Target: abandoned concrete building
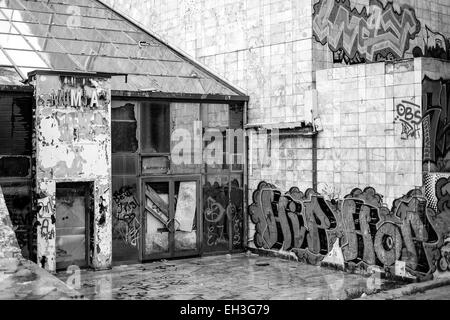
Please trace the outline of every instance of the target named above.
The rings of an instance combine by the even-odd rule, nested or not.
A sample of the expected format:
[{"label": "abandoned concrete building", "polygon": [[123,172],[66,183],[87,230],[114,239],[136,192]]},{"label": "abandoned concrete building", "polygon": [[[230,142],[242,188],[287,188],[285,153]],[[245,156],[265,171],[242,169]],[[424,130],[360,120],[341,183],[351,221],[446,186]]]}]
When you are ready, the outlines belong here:
[{"label": "abandoned concrete building", "polygon": [[[449,115],[450,81],[450,2],[439,0],[228,0],[223,1],[163,0],[106,0],[113,7],[125,11],[133,18],[179,46],[189,54],[248,92],[250,98],[245,126],[248,139],[248,241],[247,246],[258,251],[283,253],[313,264],[336,264],[346,269],[371,272],[375,270],[411,278],[428,278],[445,274],[449,267],[450,217]],[[267,133],[278,130],[280,139],[267,139]],[[269,149],[270,161],[265,161],[265,149]]]},{"label": "abandoned concrete building", "polygon": [[[242,131],[248,97],[238,89],[114,10],[95,0],[54,0],[48,1],[0,0],[0,184],[23,256],[52,272],[74,265],[102,270],[117,264],[214,253],[242,251],[244,247],[244,165],[232,159],[243,158]],[[224,161],[208,162],[202,156],[215,137],[213,130],[225,141],[233,140],[237,143],[221,143],[228,157]],[[181,139],[189,148],[173,151]],[[177,162],[172,152],[186,160]]]},{"label": "abandoned concrete building", "polygon": [[[258,253],[282,255],[316,265],[332,265],[349,271],[384,274],[423,280],[450,274],[450,121],[450,5],[441,0],[228,0],[224,1],[162,0],[54,0],[46,1],[0,0],[0,182],[23,254],[51,272],[74,264],[102,269],[115,264],[251,250]],[[177,149],[181,140],[190,147]]]}]

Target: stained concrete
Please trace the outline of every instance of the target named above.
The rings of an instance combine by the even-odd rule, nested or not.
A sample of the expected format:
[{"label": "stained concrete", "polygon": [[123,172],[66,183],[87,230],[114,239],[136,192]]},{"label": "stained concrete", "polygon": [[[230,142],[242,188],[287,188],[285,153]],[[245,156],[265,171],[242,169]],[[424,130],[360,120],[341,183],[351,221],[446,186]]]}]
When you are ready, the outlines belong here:
[{"label": "stained concrete", "polygon": [[[162,261],[148,264],[116,267],[109,271],[80,271],[81,278],[79,292],[88,299],[158,299],[171,300],[175,299],[200,300],[204,299],[223,300],[294,300],[347,299],[363,292],[392,285],[375,278],[366,278],[362,276],[270,257],[262,257],[255,255],[239,254],[231,256],[216,256],[173,261]],[[66,281],[69,275],[63,272],[57,275],[61,280]]]}]

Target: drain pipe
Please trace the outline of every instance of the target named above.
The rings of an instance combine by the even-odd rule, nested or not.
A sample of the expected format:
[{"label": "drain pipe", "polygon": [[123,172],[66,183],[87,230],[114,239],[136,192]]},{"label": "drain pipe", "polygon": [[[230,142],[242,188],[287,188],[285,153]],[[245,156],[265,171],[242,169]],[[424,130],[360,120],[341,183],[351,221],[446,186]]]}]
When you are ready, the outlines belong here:
[{"label": "drain pipe", "polygon": [[249,170],[249,154],[252,150],[249,150],[249,137],[247,133],[247,129],[244,128],[248,123],[248,102],[244,103],[243,121],[244,131],[243,130],[244,140],[244,181],[243,190],[244,194],[243,223],[243,246],[246,251],[248,247],[248,211],[249,201],[248,197],[249,189],[248,185],[249,183],[249,176],[248,178]]},{"label": "drain pipe", "polygon": [[313,190],[317,192],[318,192],[318,178],[317,169],[318,167],[317,162],[318,158],[317,141],[318,140],[317,135],[317,131],[316,131],[314,123],[313,122],[313,127],[314,133],[312,137],[312,170]]}]

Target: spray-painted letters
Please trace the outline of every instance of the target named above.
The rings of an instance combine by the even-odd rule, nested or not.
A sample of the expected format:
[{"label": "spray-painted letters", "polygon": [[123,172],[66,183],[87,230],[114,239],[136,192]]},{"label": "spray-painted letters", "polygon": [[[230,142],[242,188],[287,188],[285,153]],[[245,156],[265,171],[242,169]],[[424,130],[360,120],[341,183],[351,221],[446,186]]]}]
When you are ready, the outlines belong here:
[{"label": "spray-painted letters", "polygon": [[249,209],[250,217],[256,228],[254,243],[258,248],[292,251],[301,259],[309,263],[319,264],[332,249],[337,239],[346,262],[356,266],[378,266],[390,270],[395,267],[396,261],[405,261],[408,273],[418,277],[425,277],[435,272],[440,256],[440,248],[443,243],[442,233],[437,232],[437,217],[435,211],[427,207],[427,200],[419,190],[412,190],[405,196],[395,201],[391,210],[383,205],[381,196],[372,188],[356,189],[343,199],[330,201],[310,189],[304,194],[295,187],[284,195],[272,185],[262,182],[254,193],[253,202]]},{"label": "spray-painted letters", "polygon": [[379,0],[371,0],[369,6],[360,12],[354,8],[352,9],[349,0],[320,0],[314,5],[313,32],[316,40],[324,45],[328,43],[329,48],[335,53],[335,58],[344,59],[349,63],[369,62],[388,60],[403,58],[405,53],[409,48],[409,42],[421,31],[421,23],[417,20],[414,9],[406,5],[402,6],[401,13],[396,13],[391,2],[384,6]]}]

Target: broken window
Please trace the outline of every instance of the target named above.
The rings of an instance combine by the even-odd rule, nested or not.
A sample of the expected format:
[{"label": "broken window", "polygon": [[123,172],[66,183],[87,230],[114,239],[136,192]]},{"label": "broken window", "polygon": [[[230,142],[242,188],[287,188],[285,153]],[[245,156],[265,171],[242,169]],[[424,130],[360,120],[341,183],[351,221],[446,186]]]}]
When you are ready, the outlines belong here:
[{"label": "broken window", "polygon": [[141,103],[141,119],[142,153],[146,154],[163,153],[170,153],[170,107],[168,103]]},{"label": "broken window", "polygon": [[31,260],[36,261],[37,244],[36,241],[37,237],[33,233],[32,227],[33,225],[33,216],[31,208],[31,194],[32,190],[31,183],[27,182],[9,182],[11,183],[2,182],[1,185],[6,204],[8,209],[10,218],[15,230],[16,237],[19,245],[22,251],[22,255],[26,258]]},{"label": "broken window", "polygon": [[226,141],[227,131],[229,128],[229,106],[226,104],[201,104],[201,117],[203,129],[203,146],[204,150],[203,155],[204,156],[203,160],[206,164],[207,171],[219,171],[228,169],[227,162],[227,145]]},{"label": "broken window", "polygon": [[175,182],[175,250],[178,251],[195,250],[197,247],[197,222],[196,224],[197,216],[197,183],[188,181]]},{"label": "broken window", "polygon": [[171,122],[172,126],[171,149],[171,172],[175,174],[189,174],[200,173],[201,169],[201,161],[202,157],[201,142],[200,109],[200,104],[196,103],[171,103]]},{"label": "broken window", "polygon": [[125,103],[113,102],[112,115],[112,152],[115,153],[135,153],[138,149],[137,130],[136,109],[136,105],[132,103]]},{"label": "broken window", "polygon": [[169,182],[153,182],[145,184],[145,211],[146,219],[145,242],[145,254],[148,255],[165,253],[169,253],[169,223],[172,221],[169,221]]}]

